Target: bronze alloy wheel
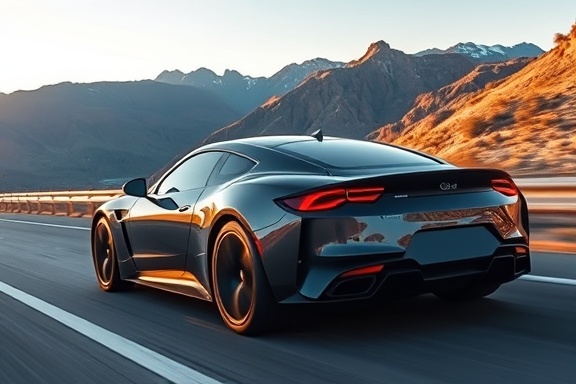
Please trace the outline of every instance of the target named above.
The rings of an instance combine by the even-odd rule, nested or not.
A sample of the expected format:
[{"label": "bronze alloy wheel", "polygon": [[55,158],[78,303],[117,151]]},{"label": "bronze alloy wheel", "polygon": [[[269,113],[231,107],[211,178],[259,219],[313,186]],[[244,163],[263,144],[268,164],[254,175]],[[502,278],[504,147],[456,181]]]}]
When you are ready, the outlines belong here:
[{"label": "bronze alloy wheel", "polygon": [[121,280],[118,268],[114,241],[107,218],[103,217],[99,219],[94,228],[92,236],[92,248],[93,260],[99,285],[105,291],[118,291],[127,288],[127,283]]},{"label": "bronze alloy wheel", "polygon": [[229,222],[223,226],[216,239],[212,261],[212,272],[215,301],[222,317],[228,327],[241,334],[254,334],[261,333],[269,329],[273,324],[272,301],[269,287],[255,246],[252,239],[248,236],[245,229],[238,222]]}]

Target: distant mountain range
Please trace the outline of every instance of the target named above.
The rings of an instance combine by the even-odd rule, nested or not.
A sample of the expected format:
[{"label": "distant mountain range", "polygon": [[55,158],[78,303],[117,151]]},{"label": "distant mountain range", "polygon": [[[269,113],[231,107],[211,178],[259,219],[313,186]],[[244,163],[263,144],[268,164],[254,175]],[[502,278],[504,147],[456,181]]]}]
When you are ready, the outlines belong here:
[{"label": "distant mountain range", "polygon": [[192,86],[212,91],[230,104],[232,108],[242,114],[247,114],[268,100],[271,96],[281,96],[293,89],[307,77],[316,71],[342,67],[346,64],[319,58],[308,60],[301,64],[291,63],[269,78],[244,76],[235,70],[226,70],[222,76],[217,75],[209,69],[201,68],[186,74],[178,70],[162,72],[154,81],[171,84]]},{"label": "distant mountain range", "polygon": [[422,56],[434,54],[440,54],[455,53],[464,55],[481,62],[499,62],[517,58],[530,57],[535,57],[540,56],[544,52],[541,48],[534,44],[524,42],[510,47],[499,45],[488,46],[471,42],[459,43],[444,50],[436,48],[429,49],[415,53],[416,56]]},{"label": "distant mountain range", "polygon": [[391,49],[387,43],[381,41],[371,45],[365,55],[357,61],[350,62],[345,67],[317,72],[296,88],[282,97],[270,101],[242,119],[217,131],[208,137],[205,142],[268,134],[306,134],[322,128],[325,134],[358,138],[362,138],[378,126],[401,118],[408,110],[415,97],[422,93],[434,90],[453,82],[472,70],[477,64],[464,56],[455,54],[435,55],[420,57],[409,55],[397,50]]},{"label": "distant mountain range", "polygon": [[[357,138],[369,137],[388,140],[419,148],[428,142],[437,142],[438,138],[429,136],[436,129],[430,119],[440,125],[452,123],[444,134],[445,143],[426,150],[453,158],[448,142],[470,154],[469,163],[480,159],[473,148],[466,150],[457,130],[460,122],[483,126],[478,122],[468,122],[464,114],[488,88],[486,99],[507,100],[505,93],[491,94],[507,79],[530,68],[546,73],[546,65],[558,69],[558,79],[547,75],[548,82],[561,81],[569,93],[576,82],[570,76],[572,70],[561,66],[558,54],[547,53],[535,61],[549,60],[535,68],[531,60],[521,59],[494,64],[483,64],[469,55],[446,52],[435,54],[408,55],[381,41],[371,45],[364,56],[347,64],[318,59],[289,65],[269,78],[254,78],[229,70],[220,76],[204,68],[185,74],[179,71],[165,71],[154,81],[78,84],[64,83],[31,91],[0,94],[0,191],[12,191],[117,187],[129,177],[148,176],[175,156],[204,142],[264,134],[308,134],[319,127],[327,134]],[[531,77],[532,83],[518,83],[519,91],[529,89],[535,95],[542,90],[546,91],[525,102],[533,107],[538,120],[533,124],[557,124],[568,133],[573,121],[563,115],[549,121],[537,112],[565,107],[555,94],[547,95],[547,88]],[[521,117],[510,120],[504,112],[497,116],[489,109],[473,112],[502,124],[517,124]],[[575,146],[564,138],[562,146],[552,148],[562,154]],[[562,98],[562,103],[576,111],[571,99]],[[483,136],[481,128],[469,128],[467,132]],[[468,133],[467,140],[481,146],[483,142],[476,143]],[[573,58],[569,47],[562,52]],[[511,104],[507,108],[522,109]]]},{"label": "distant mountain range", "polygon": [[6,95],[0,95],[0,191],[94,188],[103,188],[109,184],[116,187],[129,177],[146,176],[154,172],[178,153],[198,142],[215,129],[242,117],[217,96],[208,91],[192,87],[175,86],[151,81],[78,84],[66,83],[44,87],[35,91],[21,91]]}]

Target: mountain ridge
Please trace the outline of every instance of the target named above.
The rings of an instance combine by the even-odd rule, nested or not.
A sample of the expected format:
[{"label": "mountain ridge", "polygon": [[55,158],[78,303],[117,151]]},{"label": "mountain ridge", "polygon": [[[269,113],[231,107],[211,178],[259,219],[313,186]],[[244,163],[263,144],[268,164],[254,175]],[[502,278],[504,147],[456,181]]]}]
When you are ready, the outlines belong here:
[{"label": "mountain ridge", "polygon": [[418,57],[393,49],[383,40],[370,45],[365,53],[360,59],[352,61],[342,68],[336,68],[315,72],[297,87],[283,96],[269,101],[242,119],[213,133],[203,142],[210,142],[236,138],[266,134],[307,134],[318,129],[322,128],[325,134],[357,138],[362,138],[383,123],[392,122],[400,118],[408,109],[413,99],[421,93],[439,88],[454,81],[472,70],[477,65],[465,56],[453,54]]},{"label": "mountain ridge", "polygon": [[483,62],[499,62],[522,57],[537,57],[545,52],[535,44],[523,42],[510,47],[505,46],[498,44],[490,46],[471,42],[465,43],[459,43],[444,50],[436,48],[429,49],[417,52],[413,55],[420,56],[424,56],[432,54],[443,54],[452,53],[461,54],[476,60]]},{"label": "mountain ridge", "polygon": [[240,113],[247,114],[265,102],[272,97],[281,96],[295,87],[311,74],[319,70],[342,67],[345,63],[332,61],[322,58],[317,58],[305,61],[300,64],[292,63],[285,66],[270,77],[257,77],[245,76],[236,70],[226,69],[221,77],[210,69],[203,67],[186,74],[178,70],[170,71],[164,71],[156,77],[155,81],[178,85],[194,86],[212,91],[221,97]]}]

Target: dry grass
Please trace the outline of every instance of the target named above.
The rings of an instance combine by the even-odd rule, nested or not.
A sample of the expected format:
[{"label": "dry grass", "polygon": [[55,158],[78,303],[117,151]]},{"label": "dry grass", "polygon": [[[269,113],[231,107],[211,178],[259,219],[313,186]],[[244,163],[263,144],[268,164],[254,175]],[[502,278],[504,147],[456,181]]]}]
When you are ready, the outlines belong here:
[{"label": "dry grass", "polygon": [[396,139],[395,143],[429,151],[454,163],[469,166],[492,166],[506,169],[516,174],[567,173],[576,173],[576,64],[576,23],[570,34],[558,41],[558,46],[505,80],[493,83],[483,91],[468,95],[452,105],[450,110],[422,120]]}]

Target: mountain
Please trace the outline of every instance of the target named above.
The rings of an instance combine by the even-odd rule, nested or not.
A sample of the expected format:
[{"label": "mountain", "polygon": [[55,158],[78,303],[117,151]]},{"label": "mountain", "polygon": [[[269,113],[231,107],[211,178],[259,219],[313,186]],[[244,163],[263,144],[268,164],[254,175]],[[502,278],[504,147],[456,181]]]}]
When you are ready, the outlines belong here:
[{"label": "mountain", "polygon": [[240,115],[217,96],[205,90],[150,81],[139,82],[76,84],[66,83],[43,87],[34,91],[23,91],[0,95],[0,191],[101,188],[108,185],[117,186],[127,178],[150,175],[178,153],[193,146],[216,128],[238,119]]},{"label": "mountain", "polygon": [[405,132],[409,132],[415,126],[426,126],[431,129],[450,116],[456,111],[455,105],[464,98],[483,89],[488,85],[501,80],[520,70],[534,59],[526,58],[519,58],[510,61],[495,63],[489,63],[478,65],[472,72],[452,83],[436,91],[425,93],[418,96],[410,109],[401,120],[384,126],[368,134],[366,139],[379,141],[392,142]]},{"label": "mountain", "polygon": [[492,166],[506,169],[517,175],[551,175],[576,173],[576,65],[576,23],[568,35],[557,34],[555,48],[527,64],[524,68],[501,81],[489,84],[485,89],[470,93],[434,113],[443,117],[432,124],[427,117],[414,122],[397,137],[391,137],[393,143],[407,146],[429,152],[461,165],[480,166]]},{"label": "mountain", "polygon": [[242,114],[247,114],[273,96],[281,96],[294,88],[312,73],[321,70],[342,67],[344,63],[330,61],[319,57],[299,64],[293,63],[286,66],[269,78],[244,76],[235,70],[226,70],[221,77],[205,67],[185,74],[178,70],[163,72],[154,80],[163,83],[192,86],[212,91],[224,99],[236,110]]},{"label": "mountain", "polygon": [[358,60],[348,63],[345,67],[319,71],[310,76],[296,88],[281,97],[270,100],[241,120],[223,128],[208,137],[204,142],[267,134],[306,134],[322,127],[325,134],[357,138],[361,138],[379,126],[400,119],[408,110],[412,102],[419,94],[437,89],[453,82],[473,69],[477,64],[462,55],[447,54],[418,57],[392,49],[385,42],[381,41],[371,45],[365,55]]},{"label": "mountain", "polygon": [[459,43],[444,50],[434,48],[415,53],[416,56],[424,56],[434,54],[440,54],[455,53],[464,55],[481,62],[498,62],[505,61],[516,58],[527,57],[538,57],[544,52],[541,48],[534,44],[525,42],[509,47],[498,45],[489,46],[480,44],[476,44],[471,41],[466,43]]}]

